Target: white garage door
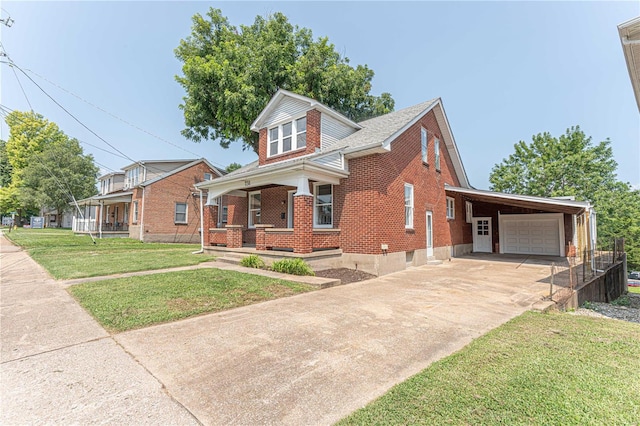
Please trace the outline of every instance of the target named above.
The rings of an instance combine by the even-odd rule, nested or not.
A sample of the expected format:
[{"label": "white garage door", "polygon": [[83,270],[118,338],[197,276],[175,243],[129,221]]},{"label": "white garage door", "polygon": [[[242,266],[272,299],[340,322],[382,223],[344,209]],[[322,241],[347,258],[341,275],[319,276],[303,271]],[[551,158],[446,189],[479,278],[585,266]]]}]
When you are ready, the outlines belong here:
[{"label": "white garage door", "polygon": [[499,231],[501,236],[502,253],[524,254],[547,255],[561,256],[560,235],[562,227],[562,214],[533,214],[531,215],[500,215],[501,227]]}]

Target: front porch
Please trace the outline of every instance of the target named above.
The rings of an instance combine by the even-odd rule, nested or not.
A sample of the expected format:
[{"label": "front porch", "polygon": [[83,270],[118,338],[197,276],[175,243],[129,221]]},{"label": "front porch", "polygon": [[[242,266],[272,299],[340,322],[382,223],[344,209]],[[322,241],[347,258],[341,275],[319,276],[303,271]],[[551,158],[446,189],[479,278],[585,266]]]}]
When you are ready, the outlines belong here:
[{"label": "front porch", "polygon": [[203,248],[249,249],[258,252],[294,253],[297,257],[312,253],[341,249],[341,230],[335,226],[334,209],[334,187],[340,186],[340,179],[347,176],[346,172],[300,161],[284,166],[278,165],[276,174],[271,166],[267,170],[257,169],[245,174],[229,175],[197,186],[208,190],[208,199],[203,211],[203,221],[205,232],[203,236]]}]

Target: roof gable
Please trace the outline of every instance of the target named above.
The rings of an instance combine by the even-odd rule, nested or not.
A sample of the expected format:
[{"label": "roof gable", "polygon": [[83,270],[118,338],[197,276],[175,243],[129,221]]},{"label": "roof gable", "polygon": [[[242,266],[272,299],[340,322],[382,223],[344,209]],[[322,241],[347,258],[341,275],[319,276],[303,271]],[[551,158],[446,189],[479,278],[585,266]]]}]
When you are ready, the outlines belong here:
[{"label": "roof gable", "polygon": [[315,100],[283,89],[279,89],[251,125],[251,130],[257,132],[268,124],[277,121],[283,121],[278,112],[286,100],[291,101],[287,104],[288,108],[284,108],[282,112],[285,116],[291,116],[292,112],[299,113],[313,109],[316,109],[322,113],[329,115],[338,120],[355,129],[361,129],[359,125],[346,117],[325,105]]},{"label": "roof gable", "polygon": [[213,171],[220,177],[224,174],[218,168],[214,166],[206,159],[202,158],[202,159],[195,160],[178,168],[172,170],[168,172],[149,180],[142,182],[139,186],[147,186],[173,175],[185,170],[198,164],[203,162]]}]

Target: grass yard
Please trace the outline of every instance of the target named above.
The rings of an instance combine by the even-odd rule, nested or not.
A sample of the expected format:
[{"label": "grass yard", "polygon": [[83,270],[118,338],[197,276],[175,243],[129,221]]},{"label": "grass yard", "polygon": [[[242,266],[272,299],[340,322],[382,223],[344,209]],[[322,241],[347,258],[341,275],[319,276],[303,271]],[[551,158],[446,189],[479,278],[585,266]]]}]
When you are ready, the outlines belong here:
[{"label": "grass yard", "polygon": [[591,425],[617,424],[637,425],[640,418],[640,369],[637,364],[640,351],[640,324],[564,314],[544,314],[528,312],[475,341],[462,350],[434,364],[419,374],[396,386],[380,398],[342,420],[338,425],[437,424],[492,424],[525,425],[536,424]]},{"label": "grass yard", "polygon": [[109,331],[118,332],[176,320],[204,313],[213,312],[251,304],[313,290],[312,286],[266,277],[230,271],[208,268],[196,270],[174,272],[108,280],[71,286],[68,290],[80,303],[86,309]]},{"label": "grass yard", "polygon": [[631,293],[633,293],[640,294],[640,287],[630,287],[632,286],[628,287],[628,291]]},{"label": "grass yard", "polygon": [[19,228],[10,232],[3,231],[4,235],[27,251],[31,257],[41,265],[56,279],[67,279],[109,275],[113,274],[191,265],[214,259],[213,256],[205,254],[193,255],[192,252],[200,249],[199,245],[183,244],[143,243],[137,240],[126,238],[113,238],[97,239],[95,245],[88,235],[75,236],[71,230],[47,229],[25,229]]}]

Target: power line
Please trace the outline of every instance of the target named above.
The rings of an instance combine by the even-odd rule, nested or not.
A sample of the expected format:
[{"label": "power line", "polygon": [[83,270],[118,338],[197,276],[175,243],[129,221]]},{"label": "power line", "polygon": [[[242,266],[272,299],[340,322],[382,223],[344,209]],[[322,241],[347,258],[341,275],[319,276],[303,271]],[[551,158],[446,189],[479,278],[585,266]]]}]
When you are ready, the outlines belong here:
[{"label": "power line", "polygon": [[[106,114],[140,131],[161,141],[184,151],[199,158],[199,154],[193,152],[178,144],[176,144],[136,125],[98,106],[76,94],[43,76],[30,69],[26,69],[24,70],[38,77],[81,101]],[[211,163],[218,165],[224,169],[226,166],[211,160]]]},{"label": "power line", "polygon": [[[31,104],[24,89],[18,76],[18,75],[13,67],[9,67],[11,68],[20,88],[28,104],[31,111],[33,111],[32,105]],[[13,61],[8,54],[5,47],[4,46],[0,40],[0,47],[2,50],[2,52],[0,52],[0,56],[2,56],[6,57],[10,64],[14,62]]]},{"label": "power line", "polygon": [[[140,161],[136,161],[118,149],[96,133],[87,126],[70,112],[65,108],[57,101],[36,82],[20,67],[12,61],[7,64],[12,67],[14,66],[20,71],[50,99],[70,116],[77,122],[99,139],[119,153],[124,157],[121,157],[127,159],[134,163],[153,171],[154,167],[160,174],[168,173],[164,170],[156,167],[146,166]],[[181,185],[173,182],[167,181],[182,189],[184,187]]]},{"label": "power line", "polygon": [[135,163],[136,161],[131,158],[100,136],[81,121],[65,108],[47,92],[36,82],[23,70],[18,65],[11,61],[8,66],[15,66],[19,70],[50,99],[71,117],[83,127],[99,139],[126,158]]},{"label": "power line", "polygon": [[[138,164],[143,167],[152,172],[157,172],[161,175],[168,173],[167,171],[158,167],[154,167],[149,165],[144,164],[139,161],[134,161],[135,164]],[[170,180],[175,176],[172,175],[165,177],[167,183],[181,189],[185,189],[183,185]],[[0,113],[6,117],[8,115],[7,111],[14,112],[14,111],[7,107],[0,104]],[[98,162],[94,158],[94,162],[98,165],[107,170],[111,170],[113,172],[119,172],[119,170],[115,170],[102,164]],[[17,117],[13,117],[23,124],[27,124],[25,121]],[[113,155],[117,155],[98,147],[95,147]],[[81,143],[89,143],[78,141]]]},{"label": "power line", "polygon": [[[76,117],[67,110],[29,76],[23,69],[13,62],[7,64],[10,66],[15,66],[19,70],[34,84],[48,97],[57,105],[76,121],[89,131],[99,139],[108,145],[122,155],[123,157],[136,164],[138,164],[152,171],[155,167],[145,166],[139,161],[133,159],[121,151],[101,137],[82,122]],[[165,171],[159,168],[155,168],[158,172],[166,173]]]}]

